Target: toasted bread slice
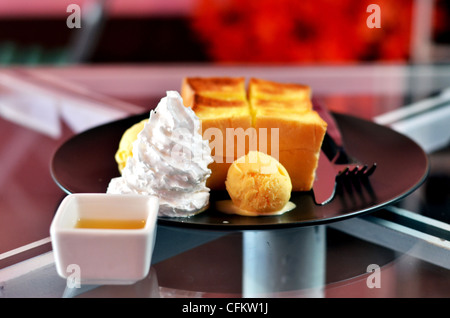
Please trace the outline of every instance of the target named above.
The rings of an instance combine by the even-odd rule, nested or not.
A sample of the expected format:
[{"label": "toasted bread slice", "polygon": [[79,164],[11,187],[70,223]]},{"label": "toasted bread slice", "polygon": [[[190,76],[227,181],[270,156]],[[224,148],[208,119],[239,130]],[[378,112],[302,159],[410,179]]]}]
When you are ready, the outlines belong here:
[{"label": "toasted bread slice", "polygon": [[[291,178],[294,191],[310,191],[314,180],[321,146],[328,125],[313,109],[311,99],[311,90],[309,86],[298,84],[288,84],[252,78],[249,83],[248,95],[252,114],[252,123],[258,133],[258,141],[265,137],[267,146],[263,149],[259,148],[260,151],[268,153],[280,161],[286,168]],[[261,129],[266,129],[265,133],[261,135]]]},{"label": "toasted bread slice", "polygon": [[315,172],[318,166],[319,156],[320,152],[318,152],[302,149],[295,149],[291,150],[281,150],[279,153],[279,162],[285,167],[289,174],[291,178],[292,185],[293,191],[308,191],[312,189],[315,178]]},{"label": "toasted bread slice", "polygon": [[[327,127],[327,123],[314,111],[292,112],[279,112],[275,114],[269,111],[263,111],[259,110],[256,114],[255,119],[255,127],[258,134],[258,140],[267,136],[267,148],[259,150],[275,157],[287,170],[291,178],[294,191],[309,191],[312,187],[318,162],[321,146]],[[260,132],[260,128],[266,128],[267,132],[263,137]],[[276,133],[276,137],[272,136]]]},{"label": "toasted bread slice", "polygon": [[245,79],[241,77],[236,78],[226,77],[211,77],[207,78],[197,77],[192,78],[184,78],[182,82],[181,93],[185,105],[192,108],[201,121],[202,125],[202,132],[205,140],[209,140],[214,162],[209,166],[212,171],[211,177],[207,180],[207,186],[213,189],[225,189],[225,181],[228,168],[232,162],[238,158],[238,156],[246,154],[249,150],[248,143],[244,144],[244,149],[241,144],[236,143],[227,148],[227,133],[239,128],[245,131],[252,127],[252,119],[248,102],[246,96]]},{"label": "toasted bread slice", "polygon": [[[245,82],[245,78],[219,78],[215,77],[209,78],[197,78],[183,78],[181,91],[181,95],[186,106],[190,106],[202,122],[202,132],[205,139],[211,140],[212,137],[221,137],[223,141],[223,146],[221,151],[216,145],[213,150],[213,156],[226,156],[226,146],[225,144],[227,129],[234,129],[241,128],[245,130],[252,127],[252,122],[249,105],[246,97]],[[211,130],[216,128],[216,132]]]},{"label": "toasted bread slice", "polygon": [[299,111],[312,110],[312,103],[310,99],[303,99],[295,100],[297,99],[287,100],[272,100],[268,99],[252,98],[251,103],[252,109],[256,110],[261,109],[270,109],[274,111],[281,109],[292,111]]},{"label": "toasted bread slice", "polygon": [[307,85],[292,83],[282,83],[256,78],[251,78],[249,81],[248,92],[248,96],[250,100],[268,100],[272,101],[309,100],[311,97],[311,88]]},{"label": "toasted bread slice", "polygon": [[302,149],[314,151],[320,151],[323,139],[327,128],[327,124],[319,115],[316,111],[293,111],[279,110],[275,112],[265,109],[260,109],[255,112],[254,127],[259,132],[261,128],[267,128],[267,144],[272,148],[276,146],[271,144],[275,138],[272,138],[273,129],[278,129],[278,150],[283,150]]},{"label": "toasted bread slice", "polygon": [[291,177],[294,191],[307,191],[311,189],[315,176],[321,145],[328,125],[313,109],[311,99],[311,90],[309,86],[298,84],[288,84],[254,78],[249,81],[248,91],[245,90],[245,79],[241,77],[237,78],[228,78],[214,77],[206,78],[196,77],[183,79],[181,93],[186,106],[191,107],[202,122],[202,130],[204,138],[210,141],[213,156],[215,160],[210,166],[213,173],[206,184],[212,189],[223,189],[228,168],[232,162],[242,154],[246,154],[253,145],[249,142],[245,142],[244,153],[238,143],[232,143],[233,151],[227,146],[231,140],[226,138],[228,130],[241,128],[245,131],[253,130],[256,134],[257,144],[257,149],[275,157],[285,166]]},{"label": "toasted bread slice", "polygon": [[219,108],[203,107],[197,107],[194,111],[201,120],[202,126],[202,133],[205,140],[209,140],[213,156],[229,157],[232,155],[236,160],[239,153],[245,154],[248,150],[248,144],[245,145],[245,150],[241,150],[234,146],[232,150],[227,149],[227,136],[230,136],[236,132],[245,131],[252,127],[250,112],[248,107],[223,107]]},{"label": "toasted bread slice", "polygon": [[190,77],[182,79],[181,91],[181,95],[186,106],[193,107],[198,100],[196,102],[196,97],[200,96],[213,98],[218,100],[231,102],[237,100],[246,101],[245,78],[241,77]]}]

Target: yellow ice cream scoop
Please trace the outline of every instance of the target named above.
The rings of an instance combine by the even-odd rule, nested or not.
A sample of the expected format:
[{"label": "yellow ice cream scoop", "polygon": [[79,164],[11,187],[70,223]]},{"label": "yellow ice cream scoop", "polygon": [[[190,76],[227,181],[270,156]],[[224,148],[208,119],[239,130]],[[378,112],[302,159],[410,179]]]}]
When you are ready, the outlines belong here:
[{"label": "yellow ice cream scoop", "polygon": [[233,162],[228,171],[225,184],[228,192],[233,203],[238,209],[261,215],[282,211],[290,200],[292,188],[291,180],[287,171],[282,164],[278,162],[275,158],[258,151],[250,151],[249,153]]},{"label": "yellow ice cream scoop", "polygon": [[120,140],[118,149],[116,152],[115,157],[116,163],[117,161],[119,171],[122,172],[127,162],[127,159],[132,156],[133,142],[137,139],[137,135],[143,130],[144,126],[148,119],[145,119],[137,123],[132,126],[125,131]]}]

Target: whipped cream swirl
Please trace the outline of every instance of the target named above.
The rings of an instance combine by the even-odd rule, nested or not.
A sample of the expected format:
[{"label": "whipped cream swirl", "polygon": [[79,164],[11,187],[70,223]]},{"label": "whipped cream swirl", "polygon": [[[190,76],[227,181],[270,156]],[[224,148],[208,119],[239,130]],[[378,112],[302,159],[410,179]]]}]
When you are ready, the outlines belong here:
[{"label": "whipped cream swirl", "polygon": [[159,215],[171,217],[184,217],[193,215],[201,212],[207,208],[209,201],[209,190],[206,186],[206,181],[212,172],[207,166],[213,161],[207,140],[202,139],[200,121],[192,109],[184,106],[183,101],[179,93],[175,91],[168,91],[166,97],[162,98],[156,108],[150,112],[149,120],[139,134],[133,145],[132,156],[128,160],[121,177],[113,178],[108,185],[107,193],[155,195],[159,197],[160,202]]}]

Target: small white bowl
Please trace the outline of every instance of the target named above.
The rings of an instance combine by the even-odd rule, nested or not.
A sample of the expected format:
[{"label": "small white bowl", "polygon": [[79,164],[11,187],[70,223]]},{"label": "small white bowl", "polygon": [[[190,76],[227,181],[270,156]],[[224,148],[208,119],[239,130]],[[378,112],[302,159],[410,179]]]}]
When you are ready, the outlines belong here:
[{"label": "small white bowl", "polygon": [[[157,197],[140,195],[121,195],[97,193],[88,194],[71,194],[64,198],[57,211],[50,227],[50,232],[57,271],[60,276],[67,279],[71,279],[72,284],[131,284],[146,277],[149,271],[156,237],[156,225],[159,206],[159,201]],[[79,228],[79,220],[94,220],[102,224],[113,220],[123,224],[124,221],[145,222],[140,228],[126,229],[120,228]]]}]

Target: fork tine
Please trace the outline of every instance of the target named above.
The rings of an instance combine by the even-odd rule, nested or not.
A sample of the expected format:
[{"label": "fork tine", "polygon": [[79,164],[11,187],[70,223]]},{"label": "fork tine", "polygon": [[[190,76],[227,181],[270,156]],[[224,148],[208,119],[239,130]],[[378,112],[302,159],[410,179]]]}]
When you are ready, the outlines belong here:
[{"label": "fork tine", "polygon": [[339,171],[339,172],[337,176],[339,178],[344,176],[348,174],[349,168],[350,167],[347,167],[343,170]]},{"label": "fork tine", "polygon": [[376,163],[373,163],[373,164],[370,169],[365,172],[365,176],[368,177],[373,174],[373,173],[375,170],[377,166]]},{"label": "fork tine", "polygon": [[336,178],[337,186],[337,192],[341,195],[341,199],[350,200],[352,204],[356,204],[360,201],[365,202],[367,201],[372,202],[376,197],[371,186],[370,181],[368,177],[373,174],[376,168],[376,163],[374,163],[369,169],[369,165],[359,166],[348,166],[337,174]]},{"label": "fork tine", "polygon": [[365,172],[368,168],[368,165],[366,164],[357,172],[361,175],[365,174]]},{"label": "fork tine", "polygon": [[341,194],[347,193],[352,194],[353,192],[353,183],[352,178],[348,175],[349,169],[346,169],[339,174],[336,179],[337,183],[337,188]]},{"label": "fork tine", "polygon": [[350,170],[348,174],[349,174],[350,177],[356,176],[359,172],[359,166],[355,166],[354,168]]}]

